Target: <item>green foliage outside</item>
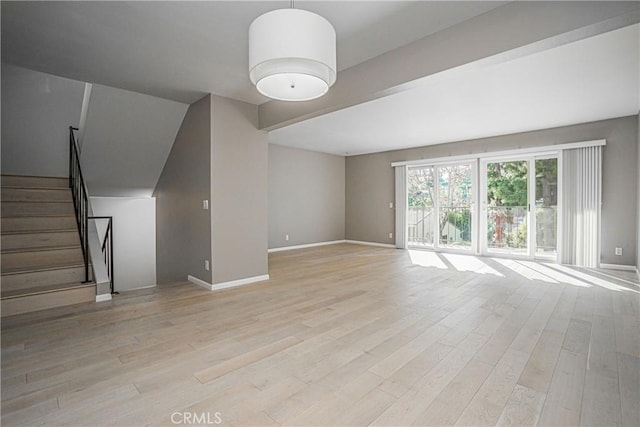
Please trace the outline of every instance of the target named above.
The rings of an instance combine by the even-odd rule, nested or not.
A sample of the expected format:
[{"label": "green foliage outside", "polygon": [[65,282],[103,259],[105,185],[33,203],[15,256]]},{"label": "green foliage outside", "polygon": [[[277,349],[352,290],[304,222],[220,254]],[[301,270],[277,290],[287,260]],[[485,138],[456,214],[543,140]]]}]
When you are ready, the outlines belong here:
[{"label": "green foliage outside", "polygon": [[[528,162],[524,161],[493,162],[487,165],[487,202],[489,209],[490,220],[487,232],[489,240],[499,246],[505,246],[513,248],[525,248],[527,244],[527,224],[524,220],[528,203]],[[443,232],[449,223],[456,229],[456,239],[465,242],[471,242],[471,206],[473,195],[471,168],[466,165],[438,167],[438,194],[440,217],[440,225],[439,236],[443,236]],[[557,159],[542,159],[535,162],[536,172],[536,217],[537,222],[536,239],[538,246],[555,248],[556,213],[554,208],[557,204]],[[408,207],[413,208],[422,208],[423,215],[427,215],[434,207],[435,175],[433,167],[410,169],[408,176]],[[496,230],[497,225],[501,230]]]}]

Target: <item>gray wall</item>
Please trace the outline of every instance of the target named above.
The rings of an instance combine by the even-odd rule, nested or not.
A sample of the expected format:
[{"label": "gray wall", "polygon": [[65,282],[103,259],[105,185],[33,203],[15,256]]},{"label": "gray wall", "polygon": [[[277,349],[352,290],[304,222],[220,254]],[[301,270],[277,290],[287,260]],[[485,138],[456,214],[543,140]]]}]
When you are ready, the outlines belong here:
[{"label": "gray wall", "polygon": [[6,174],[15,174],[53,176],[68,176],[68,162],[69,126],[77,127],[79,122],[84,89],[84,83],[1,63],[1,87],[2,97],[1,162],[2,172]]},{"label": "gray wall", "polygon": [[637,230],[636,251],[636,267],[638,271],[640,268],[640,113],[636,117],[638,124],[637,132],[638,136],[638,144],[637,142],[638,151],[637,166],[638,170],[637,187],[637,213],[636,211],[637,219],[637,225],[636,232]]},{"label": "gray wall", "polygon": [[[394,200],[394,174],[391,166],[392,162],[478,153],[598,139],[607,139],[607,145],[603,151],[602,249],[601,263],[636,265],[636,215],[638,192],[637,174],[638,170],[638,116],[621,118],[517,134],[366,155],[346,157],[346,239],[383,243],[392,243],[387,234],[394,230],[394,210],[388,208],[388,203]],[[614,256],[614,247],[623,247],[623,256]]]},{"label": "gray wall", "polygon": [[91,92],[83,138],[82,151],[83,173],[91,196],[142,197],[149,197],[152,193],[164,166],[188,107],[186,104],[115,88],[94,84]]},{"label": "gray wall", "polygon": [[[345,239],[345,157],[269,144],[269,248],[274,248]],[[289,241],[284,240],[288,233]]]},{"label": "gray wall", "polygon": [[154,192],[156,199],[156,271],[158,283],[186,281],[188,274],[211,284],[212,274],[204,269],[204,260],[211,260],[211,228],[210,211],[202,209],[203,200],[209,200],[211,193],[210,181],[211,171],[210,159],[211,125],[211,96],[206,96],[189,107],[177,134],[175,141],[162,171]]},{"label": "gray wall", "polygon": [[211,96],[211,222],[213,283],[219,283],[264,275],[268,273],[268,260],[267,256],[268,234],[267,214],[268,152],[266,132],[257,130],[258,108],[254,105],[217,96]]}]

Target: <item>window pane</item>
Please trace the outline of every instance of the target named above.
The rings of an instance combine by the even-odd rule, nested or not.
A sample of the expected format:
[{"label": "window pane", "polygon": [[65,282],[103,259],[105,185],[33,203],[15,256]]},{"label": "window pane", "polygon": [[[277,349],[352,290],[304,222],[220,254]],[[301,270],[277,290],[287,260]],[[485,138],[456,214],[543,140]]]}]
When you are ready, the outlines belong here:
[{"label": "window pane", "polygon": [[468,164],[459,164],[461,165],[443,166],[438,167],[439,209],[439,246],[443,247],[467,249],[471,247],[471,207],[473,199],[472,177],[472,166]]},{"label": "window pane", "polygon": [[434,227],[435,221],[433,192],[435,187],[434,172],[434,167],[420,167],[418,168],[409,168],[407,175],[408,208],[407,215],[408,237],[408,244],[413,246],[417,245],[432,246],[434,242]]},{"label": "window pane", "polygon": [[535,212],[536,218],[536,256],[555,256],[557,245],[557,195],[558,191],[557,178],[557,158],[550,159],[541,159],[535,161],[536,175],[536,208]]},{"label": "window pane", "polygon": [[494,252],[519,253],[527,253],[527,238],[528,226],[527,222],[528,204],[528,161],[507,161],[503,162],[487,163],[487,243],[488,249]]}]

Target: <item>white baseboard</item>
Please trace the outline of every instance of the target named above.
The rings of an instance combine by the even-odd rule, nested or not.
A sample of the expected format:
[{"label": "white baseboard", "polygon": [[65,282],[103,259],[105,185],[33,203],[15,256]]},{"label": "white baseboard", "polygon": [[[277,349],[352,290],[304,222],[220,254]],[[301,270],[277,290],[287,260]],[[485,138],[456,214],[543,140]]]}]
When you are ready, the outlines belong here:
[{"label": "white baseboard", "polygon": [[638,271],[636,267],[637,266],[627,265],[613,264],[609,264],[601,263],[599,267],[605,269],[620,270],[629,271],[633,271],[637,272]]},{"label": "white baseboard", "polygon": [[292,246],[283,247],[268,249],[268,253],[284,251],[307,248],[322,246],[336,244],[345,243],[345,240],[338,240],[334,241],[328,241],[315,243],[298,245]]},{"label": "white baseboard", "polygon": [[369,242],[352,240],[345,240],[346,243],[371,246],[381,247],[388,248],[396,248],[396,246],[392,244],[386,244],[373,242]]},{"label": "white baseboard", "polygon": [[262,275],[231,281],[214,284],[211,284],[195,277],[188,275],[188,281],[211,291],[225,289],[249,284],[268,280],[271,278],[267,273],[266,275]]},{"label": "white baseboard", "polygon": [[214,284],[213,286],[213,290],[218,290],[245,285],[258,282],[266,281],[270,279],[270,276],[267,274],[264,275],[256,276],[243,279]]},{"label": "white baseboard", "polygon": [[95,302],[103,302],[112,300],[112,296],[109,292],[109,294],[104,294],[96,295]]},{"label": "white baseboard", "polygon": [[188,276],[187,280],[192,283],[196,285],[204,288],[208,290],[213,290],[213,285],[207,282],[193,276],[189,275]]}]

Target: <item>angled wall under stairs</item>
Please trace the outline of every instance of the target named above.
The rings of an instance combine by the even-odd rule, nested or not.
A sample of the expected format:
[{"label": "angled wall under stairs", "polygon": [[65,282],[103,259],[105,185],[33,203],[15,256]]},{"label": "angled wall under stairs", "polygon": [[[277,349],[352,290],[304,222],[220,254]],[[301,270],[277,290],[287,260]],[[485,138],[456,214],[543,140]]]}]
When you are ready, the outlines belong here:
[{"label": "angled wall under stairs", "polygon": [[1,255],[0,262],[1,277],[0,292],[2,316],[6,316],[68,305],[95,301],[95,283],[84,283],[84,263],[74,211],[71,192],[68,188],[68,180],[64,178],[1,175]]}]

